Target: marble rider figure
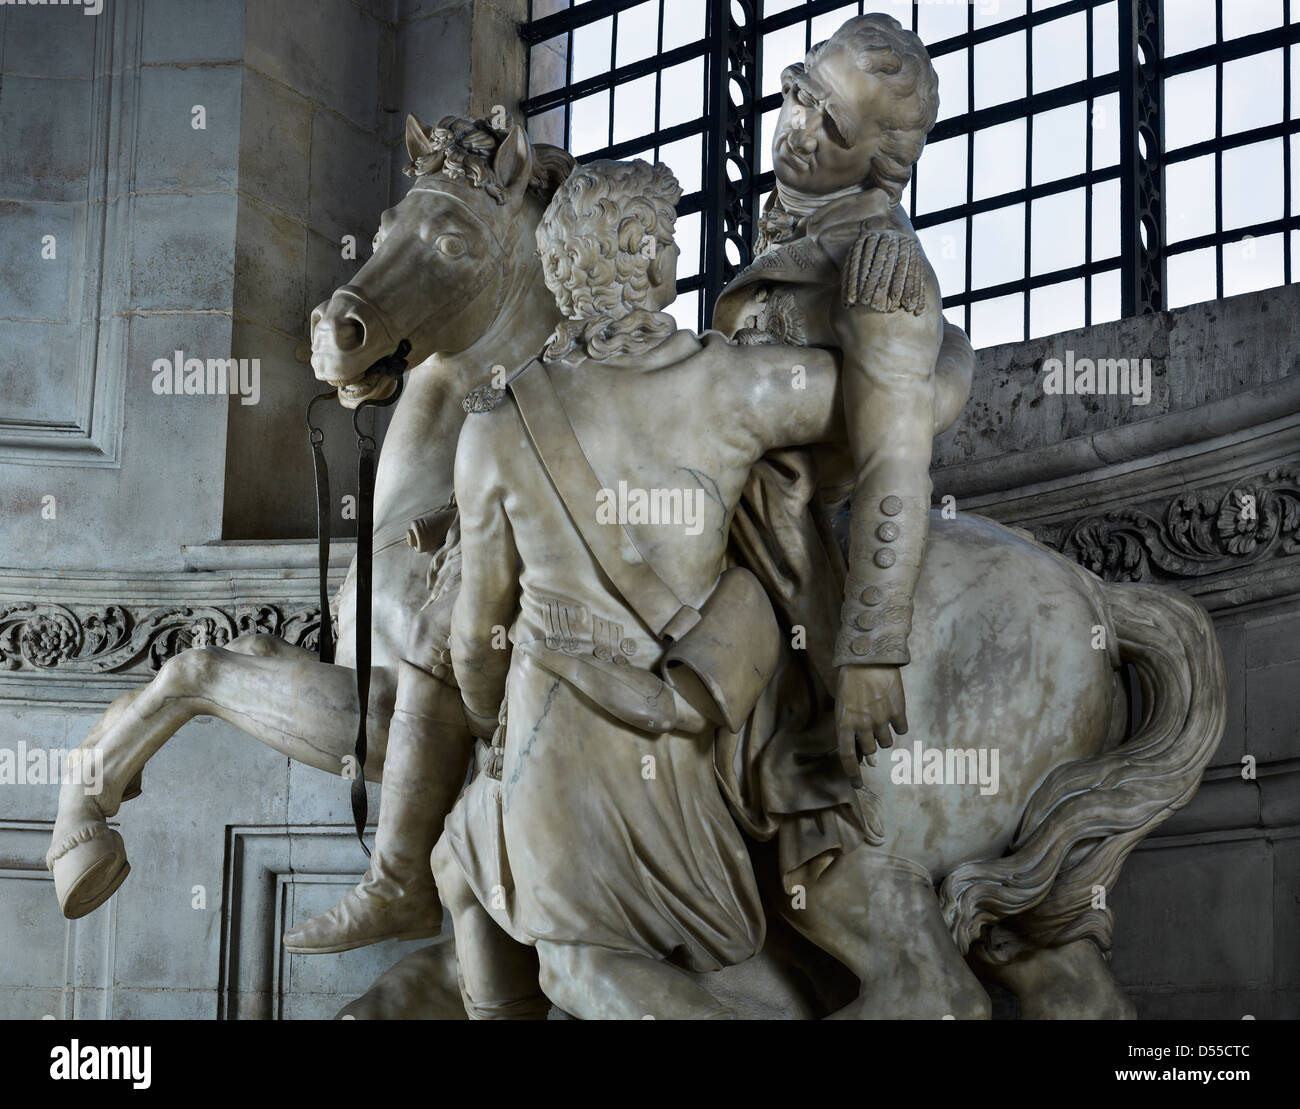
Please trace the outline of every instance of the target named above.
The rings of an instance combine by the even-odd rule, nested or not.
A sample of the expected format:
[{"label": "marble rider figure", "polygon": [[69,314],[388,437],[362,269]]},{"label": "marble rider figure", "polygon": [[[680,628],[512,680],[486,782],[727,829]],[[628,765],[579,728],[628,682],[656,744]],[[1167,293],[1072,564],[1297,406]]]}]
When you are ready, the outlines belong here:
[{"label": "marble rider figure", "polygon": [[[778,901],[790,923],[854,970],[865,983],[881,970],[864,935],[860,890],[880,888],[882,870],[895,866],[865,847],[880,840],[871,791],[860,787],[858,760],[907,730],[903,680],[915,593],[930,520],[932,438],[955,422],[969,396],[974,359],[965,333],[942,319],[940,289],[900,201],[938,110],[938,80],[922,42],[888,15],[853,18],[782,74],[783,102],[771,145],[777,186],[761,216],[755,261],[719,295],[713,326],[740,343],[791,342],[840,351],[848,450],[802,449],[774,453],[757,465],[733,523],[733,543],[774,600],[784,626],[806,632],[805,650],[789,651],[742,736],[719,735],[718,771],[743,827],[758,839],[775,838],[785,893],[802,887],[808,906],[793,913]],[[853,512],[846,567],[839,528],[851,493]]]}]

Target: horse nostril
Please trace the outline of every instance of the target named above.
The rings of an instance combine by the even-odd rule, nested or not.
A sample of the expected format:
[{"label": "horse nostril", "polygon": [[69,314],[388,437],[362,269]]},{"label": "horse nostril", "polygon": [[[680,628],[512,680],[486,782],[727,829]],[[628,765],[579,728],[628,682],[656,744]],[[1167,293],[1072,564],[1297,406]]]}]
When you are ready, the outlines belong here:
[{"label": "horse nostril", "polygon": [[319,341],[340,352],[348,353],[363,347],[366,336],[365,322],[352,313],[352,305],[346,305],[341,310],[325,305],[313,310],[311,330],[314,342]]},{"label": "horse nostril", "polygon": [[348,315],[336,321],[335,326],[337,347],[342,351],[351,351],[356,350],[364,346],[366,337],[365,323],[359,318],[353,315]]}]

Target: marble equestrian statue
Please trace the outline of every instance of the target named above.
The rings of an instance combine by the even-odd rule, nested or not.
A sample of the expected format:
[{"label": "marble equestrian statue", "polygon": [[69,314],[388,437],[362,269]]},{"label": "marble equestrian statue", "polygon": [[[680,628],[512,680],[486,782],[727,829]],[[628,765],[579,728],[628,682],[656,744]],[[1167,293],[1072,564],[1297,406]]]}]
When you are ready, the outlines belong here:
[{"label": "marble equestrian statue", "polygon": [[[938,982],[969,1016],[988,1011],[938,939],[1020,996],[1022,1015],[1120,1016],[1129,1010],[1104,961],[1112,922],[1094,890],[1111,886],[1129,849],[1191,796],[1223,728],[1223,673],[1207,617],[1179,594],[1147,587],[1107,585],[1019,534],[973,516],[931,521],[928,539],[916,544],[916,458],[964,398],[962,336],[931,330],[929,358],[894,364],[861,354],[889,341],[888,319],[938,328],[938,288],[889,185],[919,155],[927,109],[909,148],[882,122],[900,117],[891,97],[925,94],[914,48],[885,17],[851,24],[787,75],[776,163],[782,188],[763,222],[766,251],[720,300],[716,324],[744,350],[777,339],[841,352],[845,426],[823,449],[773,452],[756,464],[731,522],[731,559],[750,568],[769,591],[784,638],[775,673],[748,719],[717,728],[713,755],[730,813],[744,831],[766,915],[767,945],[747,963],[699,976],[699,984],[743,1013],[759,992],[778,1010],[817,1016],[851,999],[853,1015],[928,1015],[916,982]],[[314,366],[352,404],[376,387],[364,370],[406,336],[416,365],[381,455],[376,544],[376,687],[369,707],[378,763],[389,745],[375,861],[364,882],[335,909],[286,938],[301,950],[335,950],[391,935],[432,934],[440,914],[425,860],[459,788],[473,742],[448,665],[447,640],[462,562],[449,497],[462,400],[498,365],[523,366],[562,323],[531,244],[545,201],[569,168],[564,155],[478,121],[444,120],[438,129],[407,128],[415,186],[386,217],[375,256],[322,310],[313,332]],[[153,684],[114,703],[85,742],[105,749],[105,792],[98,800],[64,794],[49,856],[64,912],[80,916],[110,897],[126,874],[125,846],[105,821],[138,787],[142,765],[190,717],[213,713],[291,756],[336,774],[351,746],[355,694],[345,666],[329,667],[268,637],[250,637],[226,648],[197,648],[168,663]],[[998,791],[917,787],[892,780],[889,765],[866,767],[861,789],[829,772],[903,729],[929,752],[993,745],[1001,755]],[[457,1010],[453,946],[443,942],[402,962],[351,1008],[354,1013]],[[834,542],[844,516],[832,511],[849,489],[883,471],[904,490],[866,503],[873,542],[851,524],[847,565]],[[870,436],[872,408],[890,404],[890,377],[923,419],[895,450]],[[906,648],[875,657],[871,590],[892,596],[886,622]],[[1141,726],[1128,735],[1129,705],[1116,671],[1126,661],[1136,668],[1143,689]],[[507,712],[499,752],[479,741],[475,760],[508,756],[518,717]],[[910,575],[878,582],[861,577],[863,550],[879,571],[901,565]],[[790,967],[808,969],[817,989],[800,992]],[[803,654],[788,650],[795,623],[809,634]],[[788,773],[791,764],[815,767],[808,781]],[[409,527],[413,545],[384,547]],[[346,585],[339,618],[351,618]],[[818,825],[837,834],[819,845]]]}]

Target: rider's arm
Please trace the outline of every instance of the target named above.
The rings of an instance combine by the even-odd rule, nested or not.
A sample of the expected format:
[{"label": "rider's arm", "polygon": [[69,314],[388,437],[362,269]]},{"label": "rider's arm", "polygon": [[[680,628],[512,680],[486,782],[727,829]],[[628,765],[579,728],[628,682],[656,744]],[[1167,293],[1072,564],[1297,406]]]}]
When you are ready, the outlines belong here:
[{"label": "rider's arm", "polygon": [[846,425],[855,472],[849,563],[841,625],[834,661],[838,665],[907,663],[912,601],[928,528],[931,485],[929,475],[934,419],[934,367],[943,333],[938,297],[931,280],[928,302],[916,313],[905,306],[878,308],[866,303],[838,307],[831,319],[843,352],[842,388]]},{"label": "rider's arm", "polygon": [[503,420],[513,416],[513,406],[502,405],[498,412],[474,414],[466,420],[458,445],[455,469],[455,488],[460,517],[462,556],[462,582],[452,618],[450,645],[454,671],[470,721],[482,731],[495,723],[504,694],[510,655],[505,634],[515,618],[519,588],[519,558],[504,505],[506,488],[500,462],[505,456],[497,442]]},{"label": "rider's arm", "polygon": [[832,312],[832,326],[843,353],[842,386],[847,431],[855,472],[848,569],[833,662],[839,669],[836,694],[836,725],[841,761],[851,780],[858,780],[858,755],[892,743],[894,732],[907,732],[906,708],[900,670],[908,661],[914,595],[929,526],[930,462],[934,424],[934,368],[944,329],[936,282],[917,245],[905,232],[866,226],[848,259],[839,305]]}]

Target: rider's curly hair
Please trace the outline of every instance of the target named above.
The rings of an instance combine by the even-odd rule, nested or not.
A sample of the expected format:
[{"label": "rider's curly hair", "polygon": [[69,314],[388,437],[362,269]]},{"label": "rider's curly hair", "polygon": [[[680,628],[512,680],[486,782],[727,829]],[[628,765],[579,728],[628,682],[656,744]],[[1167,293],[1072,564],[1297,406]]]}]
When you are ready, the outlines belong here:
[{"label": "rider's curly hair", "polygon": [[545,280],[565,318],[547,348],[546,358],[560,358],[581,345],[595,359],[648,348],[676,329],[672,316],[646,307],[651,288],[650,269],[658,252],[674,244],[675,206],[681,195],[680,184],[666,165],[634,161],[595,161],[577,168],[559,188],[535,232]]}]

